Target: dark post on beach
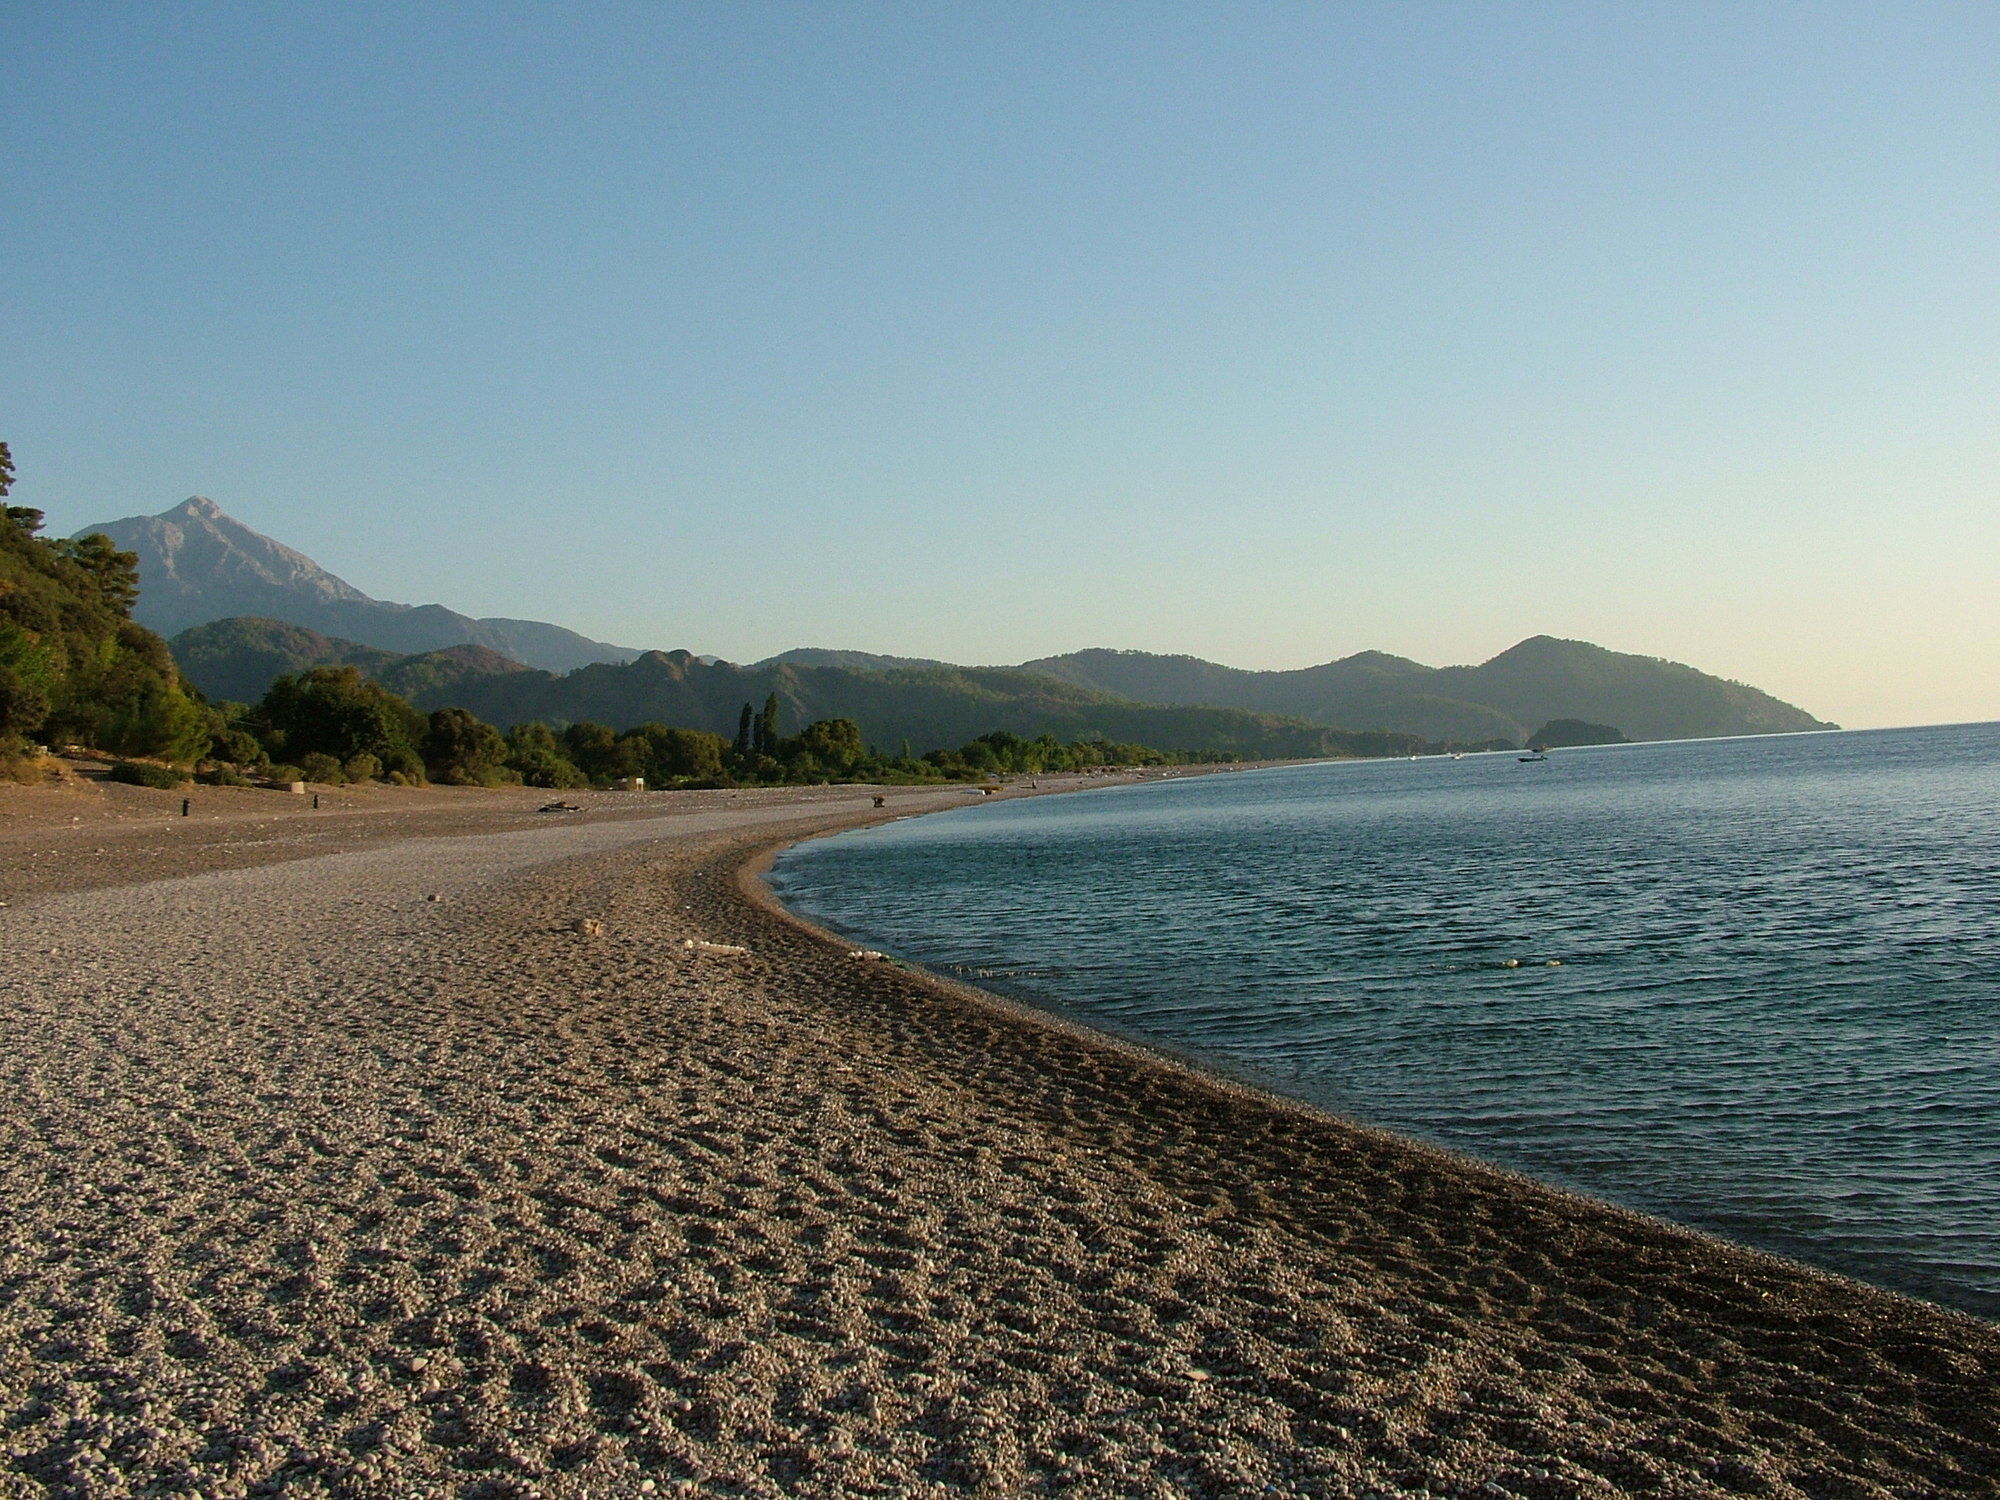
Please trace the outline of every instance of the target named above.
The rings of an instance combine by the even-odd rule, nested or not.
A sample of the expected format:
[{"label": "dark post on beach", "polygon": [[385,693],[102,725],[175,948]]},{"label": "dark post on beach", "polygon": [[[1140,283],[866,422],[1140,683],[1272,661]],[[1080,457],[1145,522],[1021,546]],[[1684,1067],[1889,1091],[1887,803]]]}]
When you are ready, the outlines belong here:
[{"label": "dark post on beach", "polygon": [[320,797],[316,792],[313,796],[312,806],[314,810],[318,810],[320,805]]},{"label": "dark post on beach", "polygon": [[181,814],[184,818],[190,816],[191,806],[191,799],[184,798],[182,805]]}]

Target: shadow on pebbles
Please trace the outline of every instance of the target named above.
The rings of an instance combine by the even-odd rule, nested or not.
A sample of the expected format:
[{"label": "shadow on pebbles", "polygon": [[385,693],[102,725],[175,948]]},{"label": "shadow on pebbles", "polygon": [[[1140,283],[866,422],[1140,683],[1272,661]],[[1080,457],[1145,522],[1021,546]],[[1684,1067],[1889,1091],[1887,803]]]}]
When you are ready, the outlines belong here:
[{"label": "shadow on pebbles", "polygon": [[60,1496],[825,1494],[1991,1496],[2000,1470],[2000,1330],[1621,1213],[1223,1085],[882,963],[860,963],[744,894],[734,873],[766,828],[571,845],[520,833],[489,869],[470,840],[422,840],[325,858],[28,900],[5,913],[0,994],[0,1492]]}]

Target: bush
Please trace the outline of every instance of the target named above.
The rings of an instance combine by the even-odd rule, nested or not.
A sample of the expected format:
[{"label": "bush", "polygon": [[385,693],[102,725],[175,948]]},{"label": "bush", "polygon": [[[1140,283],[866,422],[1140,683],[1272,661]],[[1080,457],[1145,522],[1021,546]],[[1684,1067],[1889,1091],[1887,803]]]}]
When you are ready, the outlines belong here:
[{"label": "bush", "polygon": [[231,727],[213,736],[211,751],[213,757],[239,766],[255,768],[268,764],[268,756],[256,738],[245,730]]},{"label": "bush", "polygon": [[108,773],[107,779],[117,782],[165,790],[171,790],[180,787],[186,778],[181,772],[165,766],[143,761],[123,761],[113,765]]},{"label": "bush", "polygon": [[364,751],[349,758],[342,769],[348,782],[363,783],[378,780],[382,777],[383,769],[380,759]]},{"label": "bush", "polygon": [[301,779],[322,784],[339,784],[345,779],[342,764],[330,755],[316,751],[305,754],[300,760]]},{"label": "bush", "polygon": [[284,763],[274,763],[264,768],[263,774],[270,780],[286,783],[308,780],[303,769],[295,765]]},{"label": "bush", "polygon": [[198,772],[195,779],[201,784],[212,786],[244,787],[253,785],[252,779],[244,775],[233,766],[225,764],[216,764]]}]

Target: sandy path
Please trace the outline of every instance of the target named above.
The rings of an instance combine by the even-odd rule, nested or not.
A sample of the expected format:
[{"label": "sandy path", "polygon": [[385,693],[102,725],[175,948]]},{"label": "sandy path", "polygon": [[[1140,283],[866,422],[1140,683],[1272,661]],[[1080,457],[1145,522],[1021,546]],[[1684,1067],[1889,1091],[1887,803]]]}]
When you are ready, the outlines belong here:
[{"label": "sandy path", "polygon": [[[853,816],[867,801],[844,791],[646,819],[527,824],[484,837],[401,837],[378,823],[345,848],[287,862],[113,885],[60,878],[54,859],[0,915],[0,1480],[23,1494],[637,1495],[650,1493],[1513,1494],[1991,1495],[2000,1466],[2000,1332],[1982,1324],[1686,1235],[1244,1093],[886,965],[860,963],[744,894],[734,873],[752,847]],[[750,958],[688,957],[684,936],[748,943]],[[570,931],[577,915],[603,918],[603,938]]]}]

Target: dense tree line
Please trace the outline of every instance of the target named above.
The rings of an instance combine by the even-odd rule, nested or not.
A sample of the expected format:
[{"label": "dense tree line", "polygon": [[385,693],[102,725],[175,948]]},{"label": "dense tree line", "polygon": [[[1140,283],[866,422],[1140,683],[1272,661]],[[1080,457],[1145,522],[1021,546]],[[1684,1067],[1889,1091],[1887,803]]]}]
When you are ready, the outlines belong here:
[{"label": "dense tree line", "polygon": [[774,697],[759,711],[746,703],[742,729],[733,741],[712,732],[645,723],[621,732],[589,721],[557,729],[535,721],[502,732],[461,708],[442,708],[425,715],[351,666],[315,668],[280,677],[257,705],[222,705],[203,774],[210,780],[302,779],[325,783],[384,779],[405,784],[524,785],[553,789],[615,785],[637,777],[654,787],[816,784],[853,781],[904,783],[978,779],[1004,773],[1048,773],[1114,765],[1154,765],[1208,759],[1101,741],[1059,742],[1051,735],[1028,739],[1002,730],[925,756],[888,755],[869,747],[851,719],[820,720],[785,736]]}]

